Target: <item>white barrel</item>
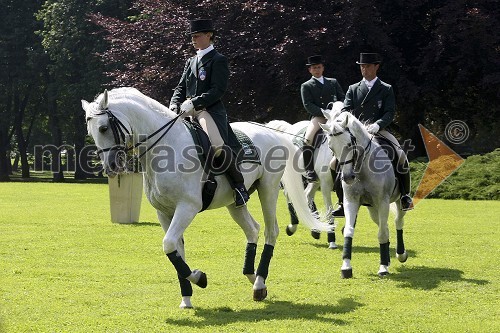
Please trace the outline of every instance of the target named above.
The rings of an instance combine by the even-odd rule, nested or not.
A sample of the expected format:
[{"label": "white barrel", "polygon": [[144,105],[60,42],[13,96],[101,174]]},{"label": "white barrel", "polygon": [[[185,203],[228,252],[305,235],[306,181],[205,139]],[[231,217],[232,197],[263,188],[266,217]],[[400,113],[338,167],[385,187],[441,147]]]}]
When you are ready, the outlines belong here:
[{"label": "white barrel", "polygon": [[129,173],[118,175],[112,178],[108,178],[110,201],[110,205],[111,221],[114,223],[134,223],[139,221],[139,220],[143,189],[143,177],[141,173]]}]

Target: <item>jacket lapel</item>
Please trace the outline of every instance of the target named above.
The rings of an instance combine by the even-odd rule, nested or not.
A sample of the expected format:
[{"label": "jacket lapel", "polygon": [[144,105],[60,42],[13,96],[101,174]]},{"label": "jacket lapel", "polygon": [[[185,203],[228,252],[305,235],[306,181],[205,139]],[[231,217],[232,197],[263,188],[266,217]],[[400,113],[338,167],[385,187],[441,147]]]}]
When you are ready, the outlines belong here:
[{"label": "jacket lapel", "polygon": [[360,81],[358,85],[358,90],[359,94],[358,95],[358,100],[363,104],[366,99],[367,95],[369,91],[367,86],[366,85],[363,81]]},{"label": "jacket lapel", "polygon": [[204,66],[210,61],[211,61],[215,54],[216,54],[216,50],[214,49],[203,56],[200,62],[202,64],[198,67],[200,68]]},{"label": "jacket lapel", "polygon": [[[382,86],[380,82],[380,79],[377,79],[374,84],[372,88],[369,91],[363,102],[365,103],[373,97],[377,95]],[[367,89],[368,91],[368,89],[365,84],[361,84]]]},{"label": "jacket lapel", "polygon": [[197,60],[197,56],[195,56],[191,58],[191,70],[193,74],[197,79],[198,75]]},{"label": "jacket lapel", "polygon": [[317,80],[313,78],[310,79],[312,86],[316,87],[320,89],[323,89],[324,84],[322,84]]}]

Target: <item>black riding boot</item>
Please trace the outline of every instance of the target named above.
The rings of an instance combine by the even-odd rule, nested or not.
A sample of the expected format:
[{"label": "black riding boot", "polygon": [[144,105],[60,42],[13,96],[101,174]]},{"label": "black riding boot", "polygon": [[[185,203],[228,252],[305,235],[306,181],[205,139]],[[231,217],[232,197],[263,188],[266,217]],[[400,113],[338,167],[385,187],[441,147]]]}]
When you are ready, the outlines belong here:
[{"label": "black riding boot", "polygon": [[336,171],[332,169],[331,171],[334,182],[334,189],[338,198],[339,202],[338,201],[339,206],[332,212],[332,216],[335,217],[345,217],[344,209],[343,204],[343,192],[342,183],[339,175]]},{"label": "black riding boot", "polygon": [[235,203],[236,207],[244,206],[249,199],[249,195],[247,190],[244,184],[244,178],[237,165],[237,161],[236,157],[228,146],[224,146],[223,149],[227,159],[227,168],[226,173],[230,180],[231,186],[233,187],[235,194]]},{"label": "black riding boot", "polygon": [[314,183],[318,181],[318,177],[315,171],[314,170],[314,147],[304,144],[302,148],[303,152],[303,159],[305,170],[305,176],[306,180],[310,183]]},{"label": "black riding boot", "polygon": [[411,183],[411,179],[409,167],[406,159],[403,166],[399,165],[398,166],[396,173],[398,179],[399,187],[401,195],[401,199],[402,210],[406,211],[413,209],[412,204],[412,199],[409,194],[411,189],[410,185]]}]

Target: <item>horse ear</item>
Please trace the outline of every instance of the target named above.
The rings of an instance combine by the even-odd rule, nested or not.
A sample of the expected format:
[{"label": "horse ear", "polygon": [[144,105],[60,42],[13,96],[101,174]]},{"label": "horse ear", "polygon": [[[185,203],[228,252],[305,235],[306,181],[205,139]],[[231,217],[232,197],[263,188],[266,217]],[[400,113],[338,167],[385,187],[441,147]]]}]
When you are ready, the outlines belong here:
[{"label": "horse ear", "polygon": [[347,127],[349,121],[350,113],[346,113],[345,118],[342,124],[342,127],[345,127],[343,128]]},{"label": "horse ear", "polygon": [[108,92],[106,88],[103,94],[103,95],[103,96],[99,104],[99,110],[106,110],[108,107]]},{"label": "horse ear", "polygon": [[330,133],[331,131],[331,127],[328,123],[324,124],[320,124],[322,123],[319,124],[322,129],[326,132]]},{"label": "horse ear", "polygon": [[327,109],[321,109],[322,112],[324,116],[327,120],[327,122],[330,122],[332,120],[331,111],[333,110]]},{"label": "horse ear", "polygon": [[91,108],[90,107],[90,103],[85,100],[81,100],[81,104],[83,109],[84,110],[86,115],[86,119],[89,119],[90,117],[90,112]]}]

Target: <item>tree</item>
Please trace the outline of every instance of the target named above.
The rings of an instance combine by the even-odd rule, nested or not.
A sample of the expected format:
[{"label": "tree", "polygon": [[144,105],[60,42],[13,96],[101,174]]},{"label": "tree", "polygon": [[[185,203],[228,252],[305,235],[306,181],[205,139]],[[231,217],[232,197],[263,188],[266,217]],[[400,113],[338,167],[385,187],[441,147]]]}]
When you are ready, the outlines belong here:
[{"label": "tree", "polygon": [[[125,21],[99,15],[93,16],[93,22],[105,28],[111,48],[101,55],[113,68],[110,72],[113,85],[127,85],[134,86],[162,102],[167,102],[180,74],[185,58],[194,53],[184,33],[188,28],[188,21],[200,15],[214,18],[220,37],[216,47],[229,57],[232,71],[230,88],[225,100],[233,120],[263,120],[277,118],[294,121],[306,118],[300,102],[299,86],[308,76],[304,66],[307,55],[322,54],[327,60],[327,74],[337,77],[344,88],[360,79],[359,68],[354,64],[360,52],[373,51],[381,53],[384,59],[379,75],[394,86],[399,110],[396,121],[403,139],[410,138],[419,145],[419,154],[424,153],[417,124],[421,122],[441,135],[447,123],[454,119],[464,119],[475,133],[498,127],[498,106],[488,113],[482,101],[489,101],[493,95],[498,102],[498,91],[494,91],[498,83],[498,10],[494,1],[402,1],[353,0],[349,2],[337,1],[250,1],[236,2],[219,0],[213,1],[163,1],[149,0],[133,2],[137,15]],[[460,88],[464,80],[469,83],[465,92]],[[484,148],[491,149],[499,145],[495,141]],[[473,142],[479,150],[477,134]]]},{"label": "tree", "polygon": [[20,155],[23,177],[29,177],[29,170],[27,158],[27,144],[30,132],[29,127],[25,135],[26,126],[24,121],[27,115],[31,124],[37,113],[37,109],[28,109],[33,99],[37,99],[39,71],[38,61],[39,43],[34,32],[38,27],[32,14],[41,6],[41,1],[22,1],[22,3],[10,1],[4,3],[0,18],[0,27],[2,32],[0,39],[1,70],[3,74],[0,78],[0,87],[2,91],[0,101],[0,116],[3,120],[0,124],[0,180],[9,180],[9,172],[11,164],[10,157],[10,149],[14,134]]},{"label": "tree", "polygon": [[[47,80],[47,100],[50,106],[48,117],[53,139],[52,146],[61,148],[65,145],[75,145],[75,155],[79,156],[85,145],[86,129],[80,103],[80,99],[89,99],[96,94],[106,82],[103,65],[94,54],[105,49],[105,42],[96,35],[96,27],[88,21],[88,13],[102,11],[108,15],[123,17],[128,9],[129,1],[119,0],[106,0],[95,2],[85,2],[73,0],[47,0],[36,16],[45,26],[38,32],[42,37],[42,44],[51,61],[48,67]],[[53,153],[54,173],[54,180],[62,181],[63,175],[60,160],[60,148]],[[76,163],[75,179],[85,179],[87,174],[81,167],[80,163]]]}]

